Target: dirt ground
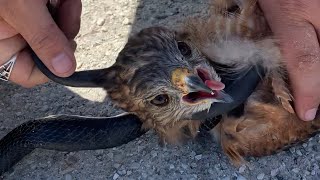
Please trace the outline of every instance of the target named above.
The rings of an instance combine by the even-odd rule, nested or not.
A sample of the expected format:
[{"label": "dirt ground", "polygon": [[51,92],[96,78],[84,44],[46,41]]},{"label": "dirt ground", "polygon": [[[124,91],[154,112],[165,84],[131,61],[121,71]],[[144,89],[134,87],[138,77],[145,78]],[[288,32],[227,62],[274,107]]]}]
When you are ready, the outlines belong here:
[{"label": "dirt ground", "polygon": [[[227,158],[221,153],[221,149],[215,144],[211,138],[206,136],[180,147],[171,147],[163,148],[158,145],[158,140],[153,132],[150,132],[138,139],[120,147],[104,150],[73,152],[69,153],[37,149],[26,157],[9,171],[3,175],[2,179],[28,179],[32,180],[45,179],[63,179],[67,180],[78,179],[226,179],[280,179],[320,179],[319,165],[320,161],[320,136],[316,136],[306,143],[269,157],[249,159],[250,165],[237,168],[232,167]],[[83,0],[82,28],[77,38],[78,48],[76,52],[78,63],[78,69],[92,69],[110,66],[126,41],[129,34],[145,27],[156,25],[176,26],[185,18],[192,15],[206,15],[208,0]],[[68,114],[98,116],[110,116],[121,112],[114,108],[108,100],[104,91],[100,89],[84,88],[69,88],[51,82],[32,89],[26,89],[10,84],[0,82],[0,138],[23,122],[37,118],[55,114]]]}]

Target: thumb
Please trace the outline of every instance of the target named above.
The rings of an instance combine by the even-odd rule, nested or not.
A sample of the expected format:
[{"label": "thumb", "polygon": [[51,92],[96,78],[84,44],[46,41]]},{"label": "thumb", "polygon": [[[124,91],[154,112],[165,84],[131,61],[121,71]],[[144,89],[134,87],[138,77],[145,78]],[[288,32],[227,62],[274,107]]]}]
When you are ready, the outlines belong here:
[{"label": "thumb", "polygon": [[75,71],[76,65],[74,54],[72,49],[69,44],[68,40],[63,33],[56,24],[50,14],[47,8],[45,1],[41,0],[35,0],[33,1],[10,1],[4,4],[6,7],[2,6],[0,9],[0,14],[6,22],[16,29],[24,38],[30,46],[43,62],[52,72],[58,76],[62,77],[66,77],[71,75]]},{"label": "thumb", "polygon": [[[293,93],[295,98],[295,108],[297,113],[300,118],[306,121],[309,121],[315,119],[316,113],[317,113],[320,101],[320,93],[315,90],[320,89],[319,85],[320,81],[316,80],[310,80],[295,78],[299,80],[305,80],[303,81],[295,81],[297,82],[292,84],[294,89]],[[317,83],[312,83],[315,82]]]}]

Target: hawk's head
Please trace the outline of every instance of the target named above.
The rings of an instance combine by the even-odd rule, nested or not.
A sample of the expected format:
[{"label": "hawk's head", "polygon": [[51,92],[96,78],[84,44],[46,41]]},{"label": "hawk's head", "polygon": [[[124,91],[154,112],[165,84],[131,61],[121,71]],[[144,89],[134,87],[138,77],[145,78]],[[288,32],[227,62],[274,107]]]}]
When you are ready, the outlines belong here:
[{"label": "hawk's head", "polygon": [[143,30],[130,38],[118,57],[115,64],[108,69],[110,74],[108,83],[105,87],[112,100],[127,111],[136,113],[141,118],[145,120],[150,120],[150,123],[163,125],[172,124],[176,121],[190,119],[192,114],[209,108],[213,102],[230,102],[232,98],[223,92],[224,86],[219,77],[206,58],[188,38],[188,34],[175,32],[162,27],[151,27]]}]

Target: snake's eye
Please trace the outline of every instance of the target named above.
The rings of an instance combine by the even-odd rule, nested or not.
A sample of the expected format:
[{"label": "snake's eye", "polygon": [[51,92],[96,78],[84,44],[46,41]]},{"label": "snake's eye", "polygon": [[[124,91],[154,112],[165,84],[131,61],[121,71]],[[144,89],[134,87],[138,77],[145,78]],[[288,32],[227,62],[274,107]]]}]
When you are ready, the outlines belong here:
[{"label": "snake's eye", "polygon": [[191,48],[184,42],[180,42],[182,41],[178,42],[178,48],[183,56],[187,57],[191,55],[192,51],[191,53]]},{"label": "snake's eye", "polygon": [[165,106],[169,103],[169,96],[166,94],[161,94],[159,95],[158,95],[153,99],[151,101],[152,104],[156,106],[162,106],[160,107]]}]

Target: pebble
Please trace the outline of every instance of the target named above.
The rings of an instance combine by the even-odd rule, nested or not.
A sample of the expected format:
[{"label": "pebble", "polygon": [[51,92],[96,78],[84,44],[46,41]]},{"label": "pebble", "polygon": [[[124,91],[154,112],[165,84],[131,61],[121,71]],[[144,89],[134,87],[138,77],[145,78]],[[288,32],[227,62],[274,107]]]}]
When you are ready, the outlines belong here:
[{"label": "pebble", "polygon": [[191,167],[194,168],[198,167],[197,166],[197,164],[195,163],[191,163]]},{"label": "pebble", "polygon": [[130,25],[131,24],[129,19],[128,18],[124,18],[122,24],[125,25]]},{"label": "pebble", "polygon": [[101,26],[105,23],[105,19],[101,18],[100,17],[97,21],[97,25],[100,26]]},{"label": "pebble", "polygon": [[228,176],[221,179],[222,180],[230,180],[232,179]]},{"label": "pebble", "polygon": [[193,150],[190,154],[191,157],[195,157],[196,155],[196,154]]},{"label": "pebble", "polygon": [[72,176],[70,174],[66,174],[65,176],[65,180],[72,180]]},{"label": "pebble", "polygon": [[117,169],[121,166],[121,164],[117,163],[116,163],[112,166]]},{"label": "pebble", "polygon": [[306,176],[307,176],[311,174],[311,172],[306,170],[304,172],[305,177]]},{"label": "pebble", "polygon": [[278,174],[279,170],[278,169],[274,169],[272,170],[271,171],[271,176],[274,177]]},{"label": "pebble", "polygon": [[296,154],[300,156],[302,156],[302,154],[300,150],[296,150]]},{"label": "pebble", "polygon": [[112,159],[113,159],[114,156],[112,152],[111,152],[107,154],[108,157]]},{"label": "pebble", "polygon": [[128,174],[127,173],[127,171],[125,170],[120,170],[116,172],[118,173],[118,174],[123,176],[124,175]]},{"label": "pebble", "polygon": [[308,145],[307,143],[303,143],[302,145],[305,149]]},{"label": "pebble", "polygon": [[189,167],[185,164],[181,164],[181,165],[183,169],[187,169]]},{"label": "pebble", "polygon": [[246,178],[244,176],[240,175],[238,175],[236,180],[246,180]]},{"label": "pebble", "polygon": [[244,166],[244,165],[240,167],[238,171],[240,172],[238,173],[242,173],[245,172],[246,166]]},{"label": "pebble", "polygon": [[211,174],[212,175],[216,173],[214,170],[210,168],[211,169],[208,169],[209,174]]},{"label": "pebble", "polygon": [[113,180],[115,180],[119,178],[119,174],[115,173],[113,176]]},{"label": "pebble", "polygon": [[100,155],[104,153],[104,150],[97,150],[95,151],[97,155]]},{"label": "pebble", "polygon": [[158,154],[157,153],[157,152],[153,150],[152,152],[151,150],[151,154],[154,159],[155,156],[156,158]]},{"label": "pebble", "polygon": [[174,169],[175,167],[175,166],[171,164],[169,167],[169,169]]},{"label": "pebble", "polygon": [[264,178],[265,174],[263,173],[259,173],[261,174],[258,174],[257,178],[258,180],[262,180]]},{"label": "pebble", "polygon": [[202,159],[202,155],[196,155],[195,158],[197,160],[201,160]]},{"label": "pebble", "polygon": [[139,169],[140,168],[140,164],[135,162],[131,164],[130,167],[132,169]]},{"label": "pebble", "polygon": [[16,112],[15,115],[17,116],[21,116],[22,114],[22,112]]},{"label": "pebble", "polygon": [[149,176],[144,172],[142,172],[142,176],[143,178],[147,178]]},{"label": "pebble", "polygon": [[291,170],[295,173],[299,173],[300,169],[299,168],[295,168]]},{"label": "pebble", "polygon": [[128,172],[125,174],[130,175],[132,174],[132,171],[126,171]]}]

